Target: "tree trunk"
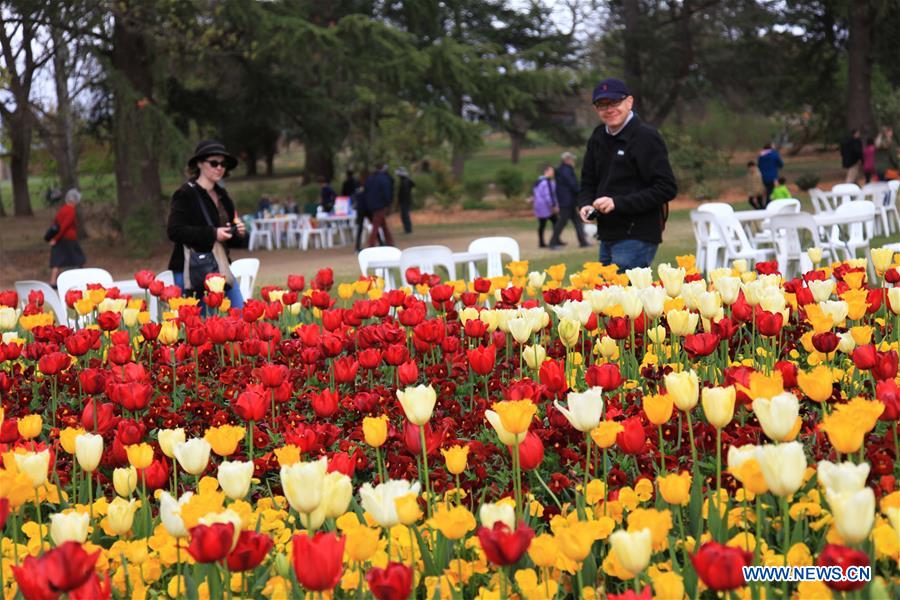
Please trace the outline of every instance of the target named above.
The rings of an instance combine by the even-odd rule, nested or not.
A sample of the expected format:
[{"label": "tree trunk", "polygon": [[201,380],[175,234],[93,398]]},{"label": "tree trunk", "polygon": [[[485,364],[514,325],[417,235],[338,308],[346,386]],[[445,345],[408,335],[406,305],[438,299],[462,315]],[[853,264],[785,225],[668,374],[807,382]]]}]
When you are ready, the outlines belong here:
[{"label": "tree trunk", "polygon": [[463,177],[465,165],[466,157],[465,153],[458,147],[454,146],[452,150],[452,158],[451,169],[453,177],[457,182],[461,182]]},{"label": "tree trunk", "polygon": [[334,177],[334,155],[333,150],[325,145],[314,142],[308,142],[305,146],[306,153],[305,162],[305,168],[307,183],[314,183],[319,176],[324,177],[327,181],[331,181]]},{"label": "tree trunk", "polygon": [[871,98],[872,56],[872,8],[869,0],[850,0],[848,8],[849,31],[848,46],[848,88],[847,121],[850,129],[859,129],[863,138],[876,135],[876,127]]},{"label": "tree trunk", "polygon": [[515,132],[510,132],[511,154],[511,160],[512,164],[517,164],[519,163],[521,148],[523,144],[524,140],[522,136]]},{"label": "tree trunk", "polygon": [[258,174],[257,167],[257,155],[255,150],[246,150],[246,156],[245,175],[249,177],[250,176],[255,176]]},{"label": "tree trunk", "polygon": [[633,95],[634,101],[633,110],[639,114],[643,113],[642,73],[640,57],[640,47],[641,43],[640,36],[640,13],[639,0],[624,0],[623,4],[625,28],[624,35],[624,69],[625,79]]},{"label": "tree trunk", "polygon": [[53,59],[55,88],[57,101],[57,107],[55,119],[54,144],[55,148],[54,157],[57,163],[57,169],[61,188],[64,192],[69,189],[78,188],[79,184],[77,174],[77,151],[75,144],[74,123],[72,113],[72,105],[68,87],[69,63],[69,53],[68,48],[62,40],[61,30],[53,28],[54,55]]},{"label": "tree trunk", "polygon": [[[111,64],[117,75],[114,87],[115,109],[113,124],[113,146],[115,154],[115,168],[120,224],[128,237],[129,244],[155,244],[163,239],[165,207],[163,203],[158,162],[153,140],[155,133],[148,108],[153,89],[152,57],[153,52],[136,18],[134,5],[127,5],[115,17],[111,58]],[[140,234],[140,240],[129,238],[132,232]]]},{"label": "tree trunk", "polygon": [[[33,216],[33,212],[30,200],[28,178],[28,168],[30,157],[32,132],[30,124],[21,122],[24,116],[20,115],[11,122],[8,131],[11,144],[10,168],[13,197],[14,214],[18,217]],[[22,108],[17,108],[17,112],[21,112]]]}]

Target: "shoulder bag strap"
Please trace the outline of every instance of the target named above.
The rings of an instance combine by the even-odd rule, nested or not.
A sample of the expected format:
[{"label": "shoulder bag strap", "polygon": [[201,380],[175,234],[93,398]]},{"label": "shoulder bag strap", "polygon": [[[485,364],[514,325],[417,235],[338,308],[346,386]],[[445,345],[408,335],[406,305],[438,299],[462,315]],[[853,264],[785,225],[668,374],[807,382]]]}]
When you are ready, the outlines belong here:
[{"label": "shoulder bag strap", "polygon": [[192,188],[194,192],[204,217],[207,223],[212,227],[216,227],[213,222],[206,208],[199,190],[193,182],[189,182],[188,185]]}]

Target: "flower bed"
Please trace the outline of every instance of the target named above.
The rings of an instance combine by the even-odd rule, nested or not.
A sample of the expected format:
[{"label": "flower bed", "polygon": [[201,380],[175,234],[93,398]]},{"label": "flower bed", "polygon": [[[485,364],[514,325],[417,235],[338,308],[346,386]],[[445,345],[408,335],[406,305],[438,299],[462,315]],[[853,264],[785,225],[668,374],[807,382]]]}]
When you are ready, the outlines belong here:
[{"label": "flower bed", "polygon": [[[81,329],[55,325],[39,294],[19,300],[14,292],[0,292],[0,392],[2,399],[0,498],[3,595],[29,598],[178,597],[298,597],[321,592],[341,597],[424,598],[521,597],[695,598],[726,592],[749,598],[820,598],[854,590],[876,599],[900,594],[900,461],[897,450],[900,278],[889,250],[872,252],[877,281],[867,281],[865,263],[829,265],[785,282],[771,262],[719,270],[702,279],[689,256],[657,270],[635,269],[624,275],[593,262],[567,277],[563,264],[530,274],[527,262],[510,263],[507,277],[450,282],[412,270],[405,274],[411,288],[385,292],[372,280],[336,285],[328,268],[309,282],[292,275],[284,288],[265,288],[241,310],[228,310],[219,278],[211,278],[203,305],[160,283],[150,271],[136,274],[148,297],[125,298],[96,286],[65,298]],[[747,582],[742,566],[838,567],[813,573],[836,580]],[[165,312],[159,325],[145,310],[149,293],[159,297]]]}]

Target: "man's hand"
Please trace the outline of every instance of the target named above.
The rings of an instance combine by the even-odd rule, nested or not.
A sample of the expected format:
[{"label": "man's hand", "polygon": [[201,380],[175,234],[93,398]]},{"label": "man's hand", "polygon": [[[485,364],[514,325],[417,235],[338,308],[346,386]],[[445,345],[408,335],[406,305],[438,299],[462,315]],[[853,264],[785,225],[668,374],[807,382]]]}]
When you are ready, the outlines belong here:
[{"label": "man's hand", "polygon": [[602,214],[607,214],[611,212],[615,209],[615,205],[613,199],[607,196],[605,196],[596,199],[592,204],[593,208]]},{"label": "man's hand", "polygon": [[579,209],[579,214],[581,218],[584,223],[588,223],[592,222],[588,219],[588,215],[594,210],[593,206],[584,206]]}]

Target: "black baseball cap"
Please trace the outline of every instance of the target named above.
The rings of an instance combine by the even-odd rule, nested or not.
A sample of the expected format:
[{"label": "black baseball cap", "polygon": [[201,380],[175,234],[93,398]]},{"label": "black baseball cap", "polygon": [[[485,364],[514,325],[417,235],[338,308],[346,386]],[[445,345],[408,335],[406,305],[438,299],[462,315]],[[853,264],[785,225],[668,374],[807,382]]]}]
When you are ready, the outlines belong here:
[{"label": "black baseball cap", "polygon": [[631,95],[630,91],[624,82],[618,79],[612,78],[608,78],[603,80],[595,87],[592,98],[592,103],[595,103],[599,100],[605,99],[610,100],[621,100]]}]

